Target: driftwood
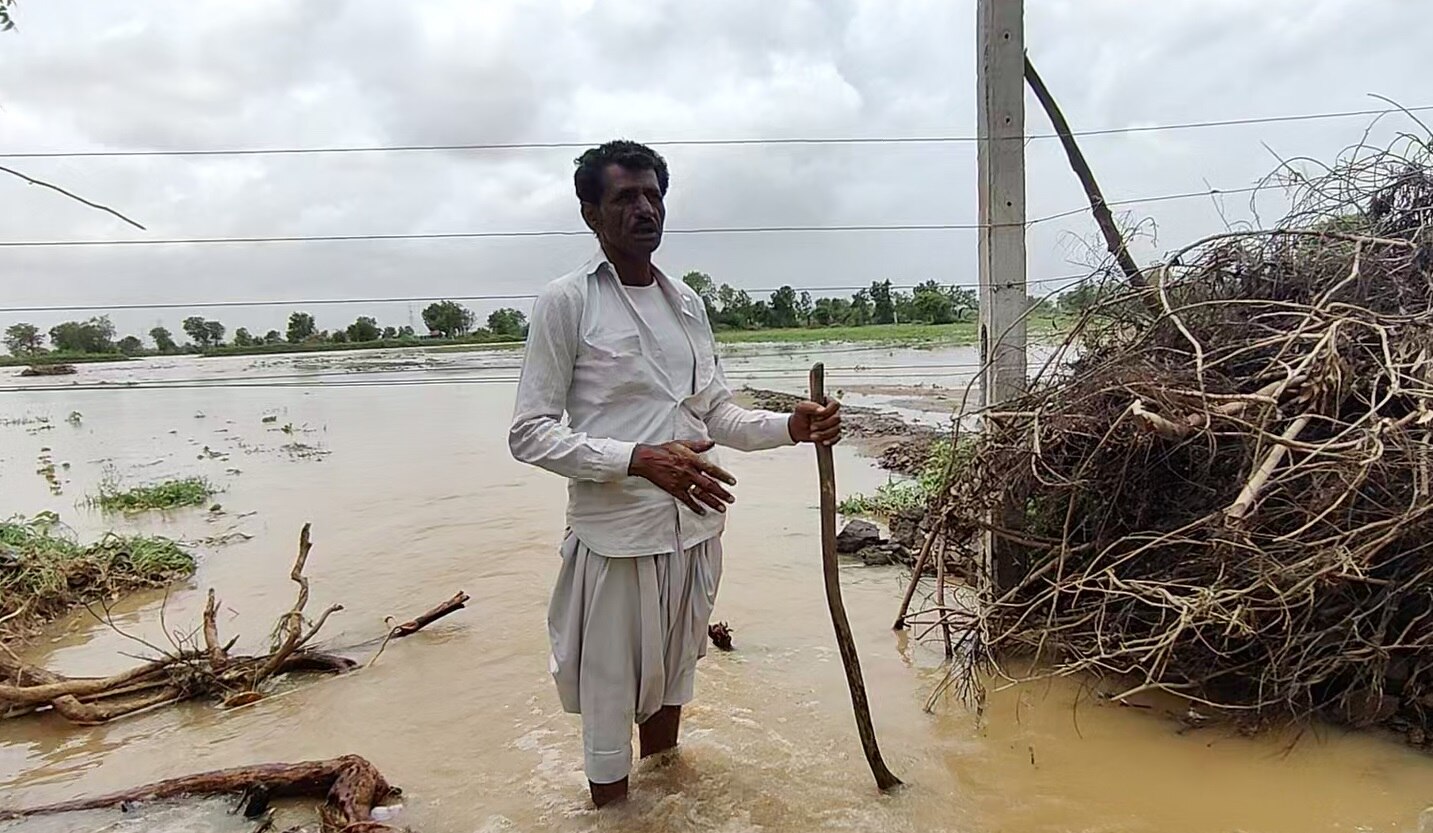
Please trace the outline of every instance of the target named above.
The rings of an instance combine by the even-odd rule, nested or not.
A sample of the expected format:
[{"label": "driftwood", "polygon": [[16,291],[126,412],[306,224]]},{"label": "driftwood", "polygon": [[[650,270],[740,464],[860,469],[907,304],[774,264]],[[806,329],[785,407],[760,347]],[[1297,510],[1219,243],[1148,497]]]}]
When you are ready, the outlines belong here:
[{"label": "driftwood", "polygon": [[[213,589],[209,591],[201,629],[203,644],[175,645],[175,649],[128,670],[104,678],[69,678],[0,654],[0,719],[18,717],[51,709],[73,723],[84,725],[98,724],[155,707],[201,697],[214,697],[230,708],[262,700],[266,683],[289,672],[341,674],[358,667],[357,662],[342,655],[314,650],[308,647],[330,615],[342,610],[341,604],[329,607],[310,624],[304,614],[309,598],[309,583],[303,572],[312,544],[309,525],[305,524],[300,535],[298,555],[289,576],[299,587],[294,606],[279,620],[279,642],[270,653],[254,656],[231,654],[233,643],[221,644],[217,624],[218,603]],[[460,592],[443,604],[393,630],[391,636],[406,636],[463,607],[469,596]]]},{"label": "driftwood", "polygon": [[402,638],[417,632],[436,621],[459,610],[462,610],[470,599],[469,595],[460,591],[451,598],[430,610],[413,619],[393,627],[388,635],[390,639]]},{"label": "driftwood", "polygon": [[372,820],[372,809],[401,794],[401,790],[387,782],[375,766],[361,756],[347,755],[331,760],[265,764],[214,771],[171,779],[101,796],[15,810],[0,810],[0,820],[108,808],[124,808],[134,804],[173,799],[228,795],[243,796],[245,816],[256,817],[265,814],[269,800],[281,798],[323,798],[319,813],[323,833],[356,833],[399,830]]}]

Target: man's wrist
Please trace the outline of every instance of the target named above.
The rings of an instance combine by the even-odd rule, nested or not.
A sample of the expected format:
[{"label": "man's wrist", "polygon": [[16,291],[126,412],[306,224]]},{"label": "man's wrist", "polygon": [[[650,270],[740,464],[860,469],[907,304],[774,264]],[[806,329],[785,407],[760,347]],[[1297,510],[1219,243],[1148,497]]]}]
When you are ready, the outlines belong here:
[{"label": "man's wrist", "polygon": [[635,444],[632,449],[629,461],[627,472],[628,476],[643,476],[643,472],[648,455],[652,446],[645,444]]}]

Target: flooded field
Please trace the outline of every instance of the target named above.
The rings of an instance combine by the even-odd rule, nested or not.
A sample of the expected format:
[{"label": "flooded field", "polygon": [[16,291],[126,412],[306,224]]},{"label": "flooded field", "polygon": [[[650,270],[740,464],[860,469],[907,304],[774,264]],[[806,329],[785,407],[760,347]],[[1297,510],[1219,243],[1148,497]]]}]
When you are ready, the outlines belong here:
[{"label": "flooded field", "polygon": [[[114,629],[81,612],[58,625],[26,657],[66,674],[100,674],[124,668],[145,648],[129,637],[164,642],[164,626],[186,633],[197,625],[209,586],[221,597],[220,628],[259,650],[294,593],[287,576],[300,525],[313,523],[312,609],[343,603],[323,631],[326,644],[340,648],[380,637],[386,616],[408,617],[463,589],[472,595],[470,608],[387,650],[371,667],[345,677],[313,681],[233,712],[196,702],[91,729],[48,718],[0,722],[0,807],[60,800],[203,770],[259,762],[363,754],[406,791],[399,822],[426,833],[489,831],[863,831],[1245,833],[1422,833],[1433,829],[1433,760],[1380,737],[1330,730],[1247,739],[1218,728],[1189,732],[1152,710],[1101,705],[1073,682],[998,692],[981,720],[955,700],[926,715],[920,705],[941,674],[939,653],[889,630],[903,581],[898,569],[847,567],[843,580],[885,757],[909,786],[887,798],[875,794],[859,748],[820,584],[815,465],[808,448],[726,457],[741,482],[726,541],[727,560],[716,615],[733,626],[737,651],[704,659],[678,759],[637,769],[632,802],[600,813],[588,808],[577,719],[562,713],[547,673],[545,612],[562,524],[563,483],[509,459],[505,442],[519,354],[509,351],[414,351],[199,360],[186,358],[88,366],[64,380],[4,380],[0,409],[0,473],[6,514],[54,511],[85,540],[110,529],[155,531],[195,542],[202,561],[194,579],[170,590],[131,597],[113,609]],[[828,362],[830,383],[855,404],[886,404],[934,422],[949,417],[923,409],[954,406],[976,362],[973,350],[744,345],[724,359],[732,382],[799,392],[814,357]],[[216,804],[5,823],[0,831],[245,831],[253,827]],[[203,475],[222,490],[209,507],[136,517],[102,516],[84,503],[103,479],[134,483],[187,475]],[[869,490],[887,477],[848,447],[836,455],[841,493]],[[60,495],[35,471],[42,454],[56,462]],[[306,807],[291,807],[278,828],[308,819]],[[915,382],[944,386],[912,393]]]}]

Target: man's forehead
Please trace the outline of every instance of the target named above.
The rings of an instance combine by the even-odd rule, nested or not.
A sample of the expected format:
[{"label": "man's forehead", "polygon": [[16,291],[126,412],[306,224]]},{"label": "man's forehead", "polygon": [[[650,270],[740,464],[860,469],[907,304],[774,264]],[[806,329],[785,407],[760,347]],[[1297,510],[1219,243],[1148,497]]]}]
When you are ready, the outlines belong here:
[{"label": "man's forehead", "polygon": [[615,189],[634,188],[659,187],[659,180],[655,170],[649,169],[632,170],[616,162],[608,164],[604,172],[608,186]]}]

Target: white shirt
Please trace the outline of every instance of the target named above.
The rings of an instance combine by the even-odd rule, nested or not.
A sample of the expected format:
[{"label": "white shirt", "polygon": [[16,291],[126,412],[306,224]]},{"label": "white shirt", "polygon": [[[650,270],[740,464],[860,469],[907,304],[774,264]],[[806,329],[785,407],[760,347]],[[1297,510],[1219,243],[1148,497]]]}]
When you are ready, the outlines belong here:
[{"label": "white shirt", "polygon": [[627,293],[639,318],[653,333],[653,356],[666,375],[671,388],[685,396],[693,392],[695,366],[695,354],[676,311],[668,300],[661,285],[655,282],[646,286],[621,286]]},{"label": "white shirt", "polygon": [[[700,517],[646,479],[627,475],[635,445],[710,439],[723,446],[749,451],[793,444],[786,415],[736,406],[716,357],[715,343],[702,300],[688,287],[654,270],[657,286],[669,305],[691,350],[693,366],[690,382],[672,383],[658,347],[659,333],[636,309],[628,287],[623,287],[611,265],[600,253],[584,266],[548,285],[537,299],[531,318],[509,440],[513,457],[569,478],[568,525],[577,538],[598,554],[611,557],[650,555],[690,548],[721,533],[726,516],[713,510]],[[713,451],[704,456],[719,464]]]}]

